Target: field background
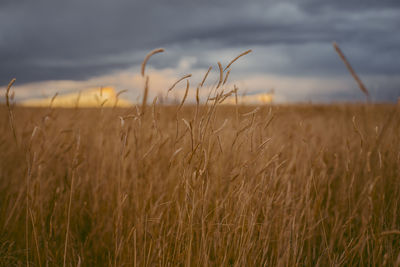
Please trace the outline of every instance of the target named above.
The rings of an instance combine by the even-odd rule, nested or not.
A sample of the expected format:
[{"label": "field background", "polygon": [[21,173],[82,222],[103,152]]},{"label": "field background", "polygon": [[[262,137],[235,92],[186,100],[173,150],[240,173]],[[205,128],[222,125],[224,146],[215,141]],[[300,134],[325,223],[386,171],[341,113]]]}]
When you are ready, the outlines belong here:
[{"label": "field background", "polygon": [[15,108],[10,111],[6,106],[0,106],[0,261],[2,266],[24,265],[43,266],[302,266],[362,265],[373,266],[391,266],[400,264],[400,117],[399,108],[394,105],[351,104],[319,105],[226,106],[211,101],[206,105],[184,107],[151,105],[144,109],[121,109],[117,108],[87,109]]}]

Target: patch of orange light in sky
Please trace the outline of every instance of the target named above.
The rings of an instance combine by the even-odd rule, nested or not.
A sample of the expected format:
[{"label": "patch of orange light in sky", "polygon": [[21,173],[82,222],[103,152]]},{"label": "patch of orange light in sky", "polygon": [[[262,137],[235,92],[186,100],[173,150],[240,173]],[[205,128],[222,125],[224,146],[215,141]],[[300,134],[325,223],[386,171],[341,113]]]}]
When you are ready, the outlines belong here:
[{"label": "patch of orange light in sky", "polygon": [[57,107],[69,108],[78,107],[98,107],[102,106],[107,107],[128,107],[133,105],[130,101],[120,98],[113,87],[106,87],[102,88],[93,88],[76,93],[65,94],[63,95],[58,95],[54,98],[41,98],[29,99],[18,103],[23,106],[34,107],[50,107],[48,106]]}]

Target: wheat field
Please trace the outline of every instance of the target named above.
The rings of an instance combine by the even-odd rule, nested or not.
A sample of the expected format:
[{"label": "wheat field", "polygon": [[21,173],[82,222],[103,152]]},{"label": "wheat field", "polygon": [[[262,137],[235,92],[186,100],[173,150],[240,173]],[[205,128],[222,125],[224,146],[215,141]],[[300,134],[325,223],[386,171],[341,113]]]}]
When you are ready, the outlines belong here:
[{"label": "wheat field", "polygon": [[395,105],[374,105],[370,104],[233,106],[221,105],[217,99],[206,104],[177,106],[149,105],[145,110],[112,108],[92,109],[12,108],[13,128],[10,127],[10,109],[2,105],[0,111],[0,228],[0,261],[2,266],[302,266],[346,266],[353,265],[392,266],[400,263],[400,172],[399,112]]},{"label": "wheat field", "polygon": [[[209,91],[207,98],[201,98],[200,93],[211,67],[190,100],[188,74],[169,87],[168,93],[180,82],[186,80],[186,90],[179,104],[164,104],[156,98],[149,104],[149,76],[145,75],[146,63],[152,55],[164,51],[158,48],[146,56],[141,71],[145,84],[142,103],[129,108],[108,107],[88,108],[52,108],[34,108],[14,106],[10,88],[14,79],[7,88],[5,105],[0,105],[0,266],[400,266],[400,106],[389,104],[332,104],[250,105],[238,104],[238,88],[228,91],[225,84],[230,72],[229,67],[238,59],[252,50],[245,51],[229,63],[225,70],[219,62],[219,80]],[[224,104],[225,99],[234,97],[234,104]]]}]

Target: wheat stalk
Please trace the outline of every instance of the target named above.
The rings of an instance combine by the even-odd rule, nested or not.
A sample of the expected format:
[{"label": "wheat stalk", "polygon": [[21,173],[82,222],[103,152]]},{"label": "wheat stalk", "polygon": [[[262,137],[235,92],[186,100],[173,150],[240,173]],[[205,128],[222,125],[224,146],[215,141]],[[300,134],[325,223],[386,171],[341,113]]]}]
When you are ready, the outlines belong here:
[{"label": "wheat stalk", "polygon": [[80,132],[78,132],[77,137],[76,144],[76,148],[75,150],[71,168],[72,168],[70,191],[68,203],[67,216],[67,223],[65,237],[64,249],[63,266],[65,267],[66,265],[68,242],[70,227],[71,214],[72,204],[72,200],[74,189],[75,178],[77,169],[79,162],[78,158],[80,150],[81,143],[81,139]]},{"label": "wheat stalk", "polygon": [[334,42],[333,45],[334,48],[346,66],[348,70],[357,83],[360,89],[365,95],[367,99],[368,103],[370,100],[370,96],[369,92],[361,80],[358,76],[341,50],[336,42]]},{"label": "wheat stalk", "polygon": [[144,78],[145,72],[145,68],[147,63],[151,56],[153,56],[155,54],[164,52],[164,49],[163,48],[160,48],[156,49],[148,53],[142,63],[141,68],[141,74]]},{"label": "wheat stalk", "polygon": [[248,54],[252,52],[252,50],[250,49],[240,54],[236,57],[225,67],[224,71],[228,69],[231,65],[241,57]]},{"label": "wheat stalk", "polygon": [[142,117],[144,115],[147,103],[148,94],[149,86],[149,76],[146,76],[146,78],[145,83],[143,96],[141,109],[141,113]]},{"label": "wheat stalk", "polygon": [[188,78],[192,77],[192,74],[187,74],[189,75],[186,75],[182,77],[178,80],[168,89],[167,94],[181,81]]},{"label": "wheat stalk", "polygon": [[10,126],[16,143],[18,146],[18,143],[14,124],[14,117],[13,110],[10,103],[9,98],[9,93],[11,88],[15,82],[16,80],[14,77],[10,82],[7,87],[5,96],[6,98],[6,104],[8,111],[9,116],[9,120]]},{"label": "wheat stalk", "polygon": [[226,74],[225,78],[223,82],[223,85],[225,85],[229,76],[231,70],[229,69],[227,73]]},{"label": "wheat stalk", "polygon": [[220,62],[218,62],[219,72],[220,70],[220,75],[219,79],[218,84],[216,87],[216,89],[218,89],[222,83],[223,81],[223,70],[222,66]]},{"label": "wheat stalk", "polygon": [[204,77],[203,78],[202,82],[200,83],[199,87],[202,87],[204,84],[212,68],[211,66],[210,66],[207,71]]},{"label": "wheat stalk", "polygon": [[189,82],[187,79],[187,84],[184,96],[177,110],[177,112],[181,109],[187,97],[189,89]]}]

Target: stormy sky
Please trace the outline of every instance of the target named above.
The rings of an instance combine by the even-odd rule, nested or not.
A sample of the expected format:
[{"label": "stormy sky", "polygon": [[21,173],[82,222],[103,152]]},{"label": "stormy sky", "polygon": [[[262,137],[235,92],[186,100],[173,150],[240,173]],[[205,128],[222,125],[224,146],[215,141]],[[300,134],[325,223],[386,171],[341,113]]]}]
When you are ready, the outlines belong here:
[{"label": "stormy sky", "polygon": [[363,95],[332,47],[332,41],[337,42],[371,93],[373,101],[395,101],[400,94],[400,1],[344,0],[251,1],[227,0],[142,0],[71,0],[65,1],[43,0],[0,0],[0,87],[4,87],[13,77],[18,78],[15,89],[20,98],[49,95],[59,92],[78,90],[94,86],[115,86],[118,90],[129,89],[129,98],[134,98],[141,94],[140,65],[146,53],[155,48],[162,47],[167,51],[150,59],[149,68],[153,95],[168,88],[171,83],[184,74],[193,73],[193,81],[199,80],[210,65],[216,70],[218,61],[225,65],[239,53],[248,49],[254,49],[252,53],[236,62],[231,73],[231,81],[249,94],[262,93],[274,88],[278,101],[364,101]]}]

